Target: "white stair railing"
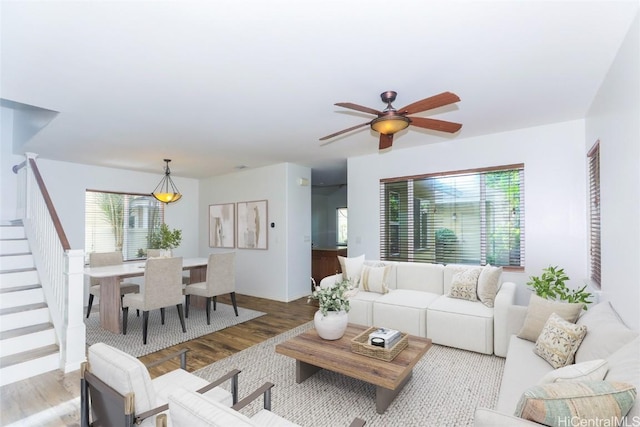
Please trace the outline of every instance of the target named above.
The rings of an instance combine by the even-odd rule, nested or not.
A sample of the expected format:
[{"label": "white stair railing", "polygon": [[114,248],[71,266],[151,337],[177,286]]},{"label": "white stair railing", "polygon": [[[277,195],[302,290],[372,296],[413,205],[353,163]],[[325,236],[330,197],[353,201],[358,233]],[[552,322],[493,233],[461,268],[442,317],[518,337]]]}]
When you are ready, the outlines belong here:
[{"label": "white stair railing", "polygon": [[84,268],[84,250],[71,250],[67,239],[45,185],[39,172],[35,160],[36,154],[27,153],[25,162],[13,168],[18,175],[18,216],[23,222],[50,312],[60,349],[60,368],[67,372],[79,369],[81,364],[85,359],[85,350],[86,332],[83,320]]}]

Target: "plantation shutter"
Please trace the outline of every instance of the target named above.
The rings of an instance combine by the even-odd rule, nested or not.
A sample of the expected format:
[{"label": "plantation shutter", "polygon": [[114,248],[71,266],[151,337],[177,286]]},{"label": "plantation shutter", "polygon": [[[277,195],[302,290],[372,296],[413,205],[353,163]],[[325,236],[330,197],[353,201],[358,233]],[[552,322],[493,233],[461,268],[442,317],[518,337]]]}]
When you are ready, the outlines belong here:
[{"label": "plantation shutter", "polygon": [[520,164],[477,170],[451,172],[380,180],[380,202],[381,210],[380,237],[381,259],[388,260],[437,263],[478,264],[487,264],[517,267],[524,267],[524,165]]},{"label": "plantation shutter", "polygon": [[87,263],[90,252],[103,252],[122,251],[124,261],[145,258],[149,243],[149,236],[162,224],[164,216],[164,205],[150,195],[86,190],[85,195],[85,254]]},{"label": "plantation shutter", "polygon": [[589,182],[589,204],[590,208],[589,213],[590,235],[590,280],[599,287],[601,284],[601,238],[600,215],[600,173],[599,150],[599,141],[597,141],[588,154]]}]

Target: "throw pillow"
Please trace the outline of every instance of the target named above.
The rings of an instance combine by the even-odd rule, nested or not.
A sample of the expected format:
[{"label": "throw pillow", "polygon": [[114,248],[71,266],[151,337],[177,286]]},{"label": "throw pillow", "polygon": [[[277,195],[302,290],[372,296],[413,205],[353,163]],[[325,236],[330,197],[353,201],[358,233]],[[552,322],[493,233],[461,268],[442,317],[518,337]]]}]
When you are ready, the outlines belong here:
[{"label": "throw pillow", "polygon": [[361,290],[383,294],[388,293],[387,278],[392,266],[376,267],[365,266],[363,266],[359,286]]},{"label": "throw pillow", "polygon": [[477,295],[479,300],[487,307],[494,307],[494,301],[500,286],[500,280],[503,269],[500,267],[495,267],[488,264],[481,270],[478,278],[477,287]]},{"label": "throw pillow", "polygon": [[561,382],[597,381],[604,379],[608,369],[608,364],[606,360],[601,359],[594,360],[562,367],[548,373],[542,377],[538,383],[539,385],[548,383]]},{"label": "throw pillow", "polygon": [[549,426],[571,426],[573,420],[598,420],[600,425],[619,425],[623,418],[633,406],[637,391],[633,385],[625,383],[601,381],[590,381],[588,382],[576,382],[554,383],[530,388],[523,393],[516,408],[515,416]]},{"label": "throw pillow", "polygon": [[354,286],[357,286],[361,275],[361,273],[365,258],[364,254],[357,257],[352,257],[348,258],[346,257],[338,256],[338,260],[340,264],[343,280],[350,280]]},{"label": "throw pillow", "polygon": [[585,325],[589,331],[582,343],[575,356],[576,362],[579,362],[596,359],[603,359],[607,358],[627,343],[631,341],[638,336],[638,332],[629,329],[620,318],[608,300],[600,303],[591,305],[587,308],[575,323],[579,325]]},{"label": "throw pillow", "polygon": [[573,363],[575,353],[587,332],[586,326],[582,325],[577,325],[566,321],[556,314],[552,313],[546,323],[535,344],[534,352],[545,360],[555,368],[563,367]]},{"label": "throw pillow", "polygon": [[583,309],[583,303],[567,303],[556,301],[547,300],[532,293],[529,303],[523,327],[519,332],[517,337],[534,342],[536,341],[544,325],[551,313],[555,313],[569,322],[574,323]]},{"label": "throw pillow", "polygon": [[454,274],[452,278],[451,288],[448,297],[463,299],[473,301],[477,301],[477,293],[476,289],[479,275],[481,271],[481,268],[468,268]]}]

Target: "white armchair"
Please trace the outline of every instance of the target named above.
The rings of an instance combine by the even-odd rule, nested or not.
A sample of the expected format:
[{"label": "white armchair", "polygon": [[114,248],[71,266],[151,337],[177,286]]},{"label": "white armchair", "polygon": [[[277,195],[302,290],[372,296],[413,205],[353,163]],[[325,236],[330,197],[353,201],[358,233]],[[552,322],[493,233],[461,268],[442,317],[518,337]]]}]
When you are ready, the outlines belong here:
[{"label": "white armchair", "polygon": [[[177,356],[181,358],[181,367],[151,380],[146,366],[136,358],[104,343],[97,343],[88,348],[88,361],[83,364],[81,372],[81,427],[96,426],[127,426],[140,425],[150,427],[156,425],[156,416],[168,409],[168,396],[178,387],[205,395],[209,399],[227,407],[236,403],[238,399],[238,378],[239,370],[232,370],[211,383],[186,371],[186,349],[148,365],[155,366]],[[218,386],[227,380],[231,381],[230,392]]]}]

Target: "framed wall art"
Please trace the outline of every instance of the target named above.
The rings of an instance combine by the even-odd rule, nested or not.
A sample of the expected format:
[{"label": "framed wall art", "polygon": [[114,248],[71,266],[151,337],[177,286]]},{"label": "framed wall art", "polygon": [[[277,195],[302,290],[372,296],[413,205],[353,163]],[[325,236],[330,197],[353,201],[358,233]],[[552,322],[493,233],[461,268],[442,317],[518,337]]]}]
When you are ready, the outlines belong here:
[{"label": "framed wall art", "polygon": [[209,205],[209,246],[213,248],[235,248],[235,203],[227,203],[225,204],[217,204]]},{"label": "framed wall art", "polygon": [[267,249],[267,200],[259,200],[261,201],[237,202],[237,228],[238,248],[245,249]]}]

